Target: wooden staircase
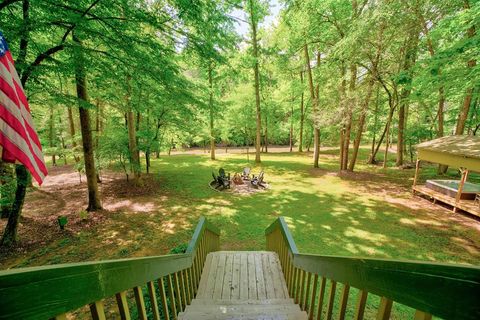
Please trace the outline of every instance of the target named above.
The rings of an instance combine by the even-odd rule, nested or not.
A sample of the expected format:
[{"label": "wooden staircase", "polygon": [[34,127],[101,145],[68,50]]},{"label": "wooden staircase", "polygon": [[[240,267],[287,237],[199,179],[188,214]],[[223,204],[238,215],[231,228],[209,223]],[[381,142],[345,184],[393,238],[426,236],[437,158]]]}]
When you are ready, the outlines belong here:
[{"label": "wooden staircase", "polygon": [[204,218],[200,219],[185,253],[148,257],[66,264],[0,271],[0,320],[20,319],[25,320],[51,319],[60,320],[88,318],[87,313],[95,320],[117,319],[126,320],[138,319],[142,320],[265,319],[340,319],[400,319],[431,320],[433,316],[443,319],[480,320],[480,305],[478,301],[480,290],[480,267],[426,262],[318,255],[300,253],[284,219],[280,217],[265,230],[266,251],[220,251],[220,231]]},{"label": "wooden staircase", "polygon": [[300,320],[307,319],[307,313],[300,308],[289,296],[285,280],[277,254],[273,252],[261,251],[250,252],[246,251],[218,251],[207,255],[204,269],[201,278],[197,295],[179,316],[179,320],[228,319],[237,319],[242,320],[251,319]]}]

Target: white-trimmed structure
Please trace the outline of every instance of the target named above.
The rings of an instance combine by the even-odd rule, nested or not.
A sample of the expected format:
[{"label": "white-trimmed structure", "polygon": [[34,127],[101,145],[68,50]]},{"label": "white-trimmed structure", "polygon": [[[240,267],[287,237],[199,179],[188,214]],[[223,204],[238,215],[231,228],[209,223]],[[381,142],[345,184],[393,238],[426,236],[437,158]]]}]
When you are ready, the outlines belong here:
[{"label": "white-trimmed structure", "polygon": [[[460,136],[448,136],[425,142],[417,145],[417,157],[415,175],[413,183],[413,193],[417,192],[432,198],[434,202],[439,201],[452,205],[454,213],[457,209],[460,209],[480,217],[480,204],[472,200],[461,200],[462,191],[468,176],[469,171],[480,172],[480,137],[458,135]],[[462,175],[455,198],[453,198],[423,185],[417,185],[417,181],[420,164],[420,161],[425,161],[457,168],[461,171]]]}]

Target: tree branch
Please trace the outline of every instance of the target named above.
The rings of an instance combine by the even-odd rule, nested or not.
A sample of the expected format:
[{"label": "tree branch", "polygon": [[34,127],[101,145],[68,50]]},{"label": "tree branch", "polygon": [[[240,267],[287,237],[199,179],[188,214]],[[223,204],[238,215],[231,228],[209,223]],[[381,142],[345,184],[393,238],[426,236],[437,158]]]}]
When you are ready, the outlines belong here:
[{"label": "tree branch", "polygon": [[25,84],[32,72],[34,68],[42,63],[45,59],[59,51],[63,50],[64,48],[64,44],[60,44],[47,50],[36,57],[36,58],[32,64],[30,64],[23,74],[21,80],[23,86],[25,86]]},{"label": "tree branch", "polygon": [[[72,24],[66,31],[61,40],[60,44],[49,49],[39,54],[36,58],[33,63],[28,66],[22,76],[21,81],[24,87],[34,68],[41,64],[44,60],[57,52],[62,50],[65,48],[64,44],[69,34],[73,31],[77,24]],[[82,19],[94,6],[100,2],[100,0],[95,0],[80,16]]]},{"label": "tree branch", "polygon": [[9,5],[14,3],[17,2],[22,1],[20,0],[5,0],[1,2],[0,3],[0,11]]},{"label": "tree branch", "polygon": [[29,0],[23,0],[22,8],[23,14],[23,30],[20,41],[19,50],[19,55],[16,61],[21,67],[25,62],[27,54],[28,41],[30,28],[29,23]]}]

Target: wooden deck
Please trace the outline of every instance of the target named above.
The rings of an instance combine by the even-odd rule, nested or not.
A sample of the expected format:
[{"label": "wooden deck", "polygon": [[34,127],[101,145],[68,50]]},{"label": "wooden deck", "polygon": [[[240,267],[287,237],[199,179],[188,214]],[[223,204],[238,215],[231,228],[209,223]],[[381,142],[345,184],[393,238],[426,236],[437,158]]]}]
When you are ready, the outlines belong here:
[{"label": "wooden deck", "polygon": [[251,252],[239,251],[221,251],[208,254],[196,297],[183,313],[179,314],[179,319],[242,319],[274,319],[278,320],[297,319],[307,319],[307,314],[300,309],[289,296],[277,254],[272,252],[260,251]]},{"label": "wooden deck", "polygon": [[480,208],[479,204],[472,200],[460,200],[458,204],[456,204],[456,199],[429,188],[423,185],[417,185],[413,187],[414,194],[416,192],[425,195],[431,198],[435,201],[440,201],[453,207],[454,210],[456,208],[464,211],[474,215],[480,217]]}]

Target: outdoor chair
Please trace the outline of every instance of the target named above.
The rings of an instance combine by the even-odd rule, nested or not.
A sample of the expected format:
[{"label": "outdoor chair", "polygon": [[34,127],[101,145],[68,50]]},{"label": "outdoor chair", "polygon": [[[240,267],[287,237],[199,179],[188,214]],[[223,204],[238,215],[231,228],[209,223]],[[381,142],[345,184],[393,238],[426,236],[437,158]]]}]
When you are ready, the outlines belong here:
[{"label": "outdoor chair", "polygon": [[225,188],[230,188],[230,173],[226,174],[225,170],[222,168],[220,168],[219,171],[218,182]]},{"label": "outdoor chair", "polygon": [[251,169],[249,167],[245,167],[245,169],[244,167],[241,175],[243,180],[248,180],[250,179],[250,175]]},{"label": "outdoor chair", "polygon": [[216,189],[217,189],[223,186],[223,182],[222,184],[220,177],[218,176],[213,172],[212,173],[213,181],[211,182],[211,186],[212,186]]},{"label": "outdoor chair", "polygon": [[254,187],[258,188],[259,187],[264,187],[262,188],[266,187],[263,185],[264,181],[264,173],[265,172],[261,171],[258,176],[253,176],[251,183]]}]

